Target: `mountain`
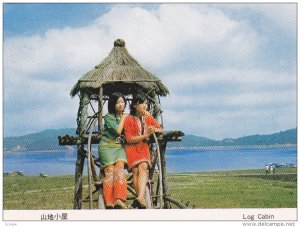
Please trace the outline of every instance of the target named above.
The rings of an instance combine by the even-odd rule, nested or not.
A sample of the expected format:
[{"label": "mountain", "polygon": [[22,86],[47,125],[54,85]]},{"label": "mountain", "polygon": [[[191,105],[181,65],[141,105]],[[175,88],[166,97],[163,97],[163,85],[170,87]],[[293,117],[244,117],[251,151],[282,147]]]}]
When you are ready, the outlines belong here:
[{"label": "mountain", "polygon": [[168,147],[189,147],[206,146],[215,146],[217,145],[217,141],[213,140],[203,137],[201,137],[193,135],[186,135],[182,137],[182,141],[180,142],[168,142]]},{"label": "mountain", "polygon": [[[221,140],[214,140],[203,137],[192,135],[185,135],[181,142],[169,142],[167,147],[180,147],[221,146],[242,146],[265,145],[276,145],[297,144],[297,128],[268,135],[254,135],[246,136],[234,139],[228,138]],[[40,132],[16,137],[5,137],[3,140],[4,147],[4,151],[29,151],[52,150],[59,150],[74,149],[74,146],[60,146],[58,143],[58,136],[65,135],[75,136],[76,128],[69,128],[65,129],[60,129],[56,130],[52,129],[45,130]]]},{"label": "mountain", "polygon": [[52,129],[48,129],[40,132],[16,137],[7,137],[3,139],[3,143],[4,151],[28,151],[49,150],[61,150],[72,149],[71,147],[61,146],[58,143],[58,136],[61,135],[71,135],[75,136],[76,129],[72,128],[68,128],[64,129],[60,129],[56,130]]},{"label": "mountain", "polygon": [[256,135],[246,136],[235,139],[228,139],[220,141],[219,141],[218,145],[222,146],[231,145],[235,146],[254,145],[273,145],[292,144],[296,144],[297,142],[297,129],[295,128],[296,129],[292,129],[285,131],[281,131],[281,132],[268,135]]},{"label": "mountain", "polygon": [[228,138],[221,140],[212,140],[204,137],[200,137],[192,135],[188,135],[184,136],[181,142],[172,142],[168,143],[168,147],[186,147],[209,146],[242,146],[267,145],[278,145],[297,144],[297,128],[284,131],[280,131],[282,132],[266,135],[254,135],[246,136],[234,139],[232,138]]}]

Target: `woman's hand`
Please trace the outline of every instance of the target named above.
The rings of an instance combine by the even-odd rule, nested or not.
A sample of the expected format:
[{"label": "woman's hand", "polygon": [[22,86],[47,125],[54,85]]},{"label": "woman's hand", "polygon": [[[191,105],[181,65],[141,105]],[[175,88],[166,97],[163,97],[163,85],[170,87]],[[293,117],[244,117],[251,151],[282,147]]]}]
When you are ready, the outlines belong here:
[{"label": "woman's hand", "polygon": [[124,113],[121,118],[121,120],[125,120],[125,118],[129,115]]},{"label": "woman's hand", "polygon": [[157,129],[153,126],[151,126],[147,128],[147,131],[151,134],[157,132]]},{"label": "woman's hand", "polygon": [[117,130],[117,134],[120,135],[121,135],[124,127],[124,123],[126,118],[128,115],[129,114],[123,114],[121,117]]}]

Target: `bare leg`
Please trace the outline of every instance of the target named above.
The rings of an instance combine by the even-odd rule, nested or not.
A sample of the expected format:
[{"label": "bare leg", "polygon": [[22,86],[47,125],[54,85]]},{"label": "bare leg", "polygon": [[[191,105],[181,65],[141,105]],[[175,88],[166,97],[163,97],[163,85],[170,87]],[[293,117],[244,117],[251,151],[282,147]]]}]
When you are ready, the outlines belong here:
[{"label": "bare leg", "polygon": [[141,202],[145,204],[145,200],[144,198],[146,187],[147,182],[148,178],[148,174],[147,169],[148,169],[148,165],[145,161],[138,166],[138,194],[137,199]]},{"label": "bare leg", "polygon": [[132,168],[133,182],[133,186],[137,195],[138,195],[138,170],[137,166],[136,166]]}]

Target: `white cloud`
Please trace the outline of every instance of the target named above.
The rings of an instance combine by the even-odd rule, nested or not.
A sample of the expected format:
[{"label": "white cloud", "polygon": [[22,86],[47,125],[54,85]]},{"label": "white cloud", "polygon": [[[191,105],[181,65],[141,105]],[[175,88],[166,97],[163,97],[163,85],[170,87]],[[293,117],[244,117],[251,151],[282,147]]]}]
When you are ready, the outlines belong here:
[{"label": "white cloud", "polygon": [[[229,55],[232,60],[248,59],[257,47],[257,35],[248,27],[242,23],[231,20],[219,11],[214,10],[202,13],[186,5],[162,5],[156,13],[140,8],[116,7],[89,26],[75,29],[68,28],[60,29],[50,29],[44,36],[24,37],[11,38],[4,42],[4,50],[5,70],[17,72],[26,72],[30,76],[38,74],[40,80],[42,75],[47,75],[47,71],[73,71],[92,68],[94,64],[98,64],[100,60],[106,57],[112,46],[112,41],[118,37],[124,38],[133,56],[155,69],[159,69],[171,64],[190,51],[201,55],[207,52],[212,52],[211,58],[220,58],[225,60]],[[52,75],[50,78],[62,79],[56,75]],[[185,18],[177,17],[184,12]],[[210,51],[218,49],[216,53]]]},{"label": "white cloud", "polygon": [[[176,127],[181,128],[185,131],[191,133],[199,132],[197,133],[210,138],[223,139],[225,134],[228,137],[236,137],[256,133],[270,133],[286,129],[295,127],[296,123],[296,76],[292,74],[259,70],[241,70],[233,68],[220,70],[185,72],[165,76],[171,94],[162,100],[165,116],[165,128]],[[222,130],[217,130],[220,126]]]},{"label": "white cloud", "polygon": [[[261,48],[270,37],[263,37],[247,20],[236,20],[227,15],[225,10],[208,5],[162,4],[156,9],[146,9],[124,5],[117,5],[87,26],[76,28],[52,29],[39,36],[7,38],[4,43],[4,114],[5,134],[10,135],[24,132],[16,128],[23,128],[27,133],[47,128],[76,127],[76,117],[78,105],[78,98],[70,99],[69,92],[82,74],[90,70],[107,56],[113,46],[113,41],[118,38],[124,38],[129,53],[139,61],[143,67],[157,75],[169,88],[172,94],[163,100],[166,126],[173,129],[182,128],[187,132],[217,138],[227,136],[238,136],[242,134],[262,131],[281,130],[285,126],[294,127],[296,76],[290,66],[283,56],[278,64],[283,70],[275,72],[273,68],[261,68],[260,60],[262,55]],[[294,10],[287,7],[280,11],[280,6],[273,8],[273,15],[259,4],[252,8],[269,18],[275,15],[283,15]],[[291,28],[295,20],[290,16],[282,27]],[[285,121],[284,116],[276,114],[279,105],[283,105],[282,111],[289,114]],[[198,119],[200,115],[200,120],[190,125],[191,119]],[[180,109],[180,102],[187,109]],[[221,124],[223,129],[218,130]],[[264,111],[263,106],[267,107]]]},{"label": "white cloud", "polygon": [[296,24],[297,20],[296,21],[297,15],[297,3],[275,4],[277,3],[273,4],[266,4],[256,5],[252,6],[253,9],[259,12],[270,21],[274,24],[276,24],[279,28],[283,29],[287,32],[294,32],[296,28]]},{"label": "white cloud", "polygon": [[[212,59],[227,61],[229,57],[233,61],[239,61],[251,58],[255,52],[259,45],[259,39],[255,33],[248,25],[243,22],[235,21],[230,19],[220,11],[215,9],[202,6],[208,10],[204,12],[189,5],[178,4],[166,4],[159,7],[157,11],[149,11],[145,9],[137,8],[129,8],[122,6],[116,7],[95,22],[100,28],[104,28],[111,37],[124,37],[132,55],[139,59],[142,64],[157,70],[167,66],[171,66],[181,58],[185,59],[190,51],[189,57],[201,57],[204,55],[208,56]],[[183,17],[177,15],[184,15]]]},{"label": "white cloud", "polygon": [[[255,22],[265,26],[268,25],[284,30],[286,32],[294,34],[296,27],[297,19],[296,21],[297,13],[297,3],[267,3],[253,4],[237,3],[235,4],[215,4],[211,6],[215,8],[223,10],[227,12],[227,11],[231,12],[231,16],[239,18],[243,18],[250,21],[255,17],[260,17],[260,21]],[[265,29],[269,29],[269,27],[265,27]]]}]

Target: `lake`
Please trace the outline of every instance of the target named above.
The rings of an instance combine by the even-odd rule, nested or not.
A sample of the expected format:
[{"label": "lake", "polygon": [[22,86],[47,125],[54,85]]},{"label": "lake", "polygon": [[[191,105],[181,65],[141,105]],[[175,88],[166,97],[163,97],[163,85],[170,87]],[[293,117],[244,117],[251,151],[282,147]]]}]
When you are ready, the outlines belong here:
[{"label": "lake", "polygon": [[[267,147],[259,148],[251,147],[249,148],[220,148],[176,149],[167,149],[166,153],[167,171],[175,173],[182,172],[202,171],[225,170],[256,169],[264,169],[265,164],[274,163],[278,164],[291,163],[296,164],[297,160],[297,147]],[[39,175],[42,171],[49,175],[74,175],[75,171],[76,151],[28,151],[26,152],[5,152],[3,156],[4,160],[3,165],[4,172],[23,171],[25,175]],[[86,162],[85,164],[84,170],[86,175]],[[97,152],[93,151],[94,155],[97,156]]]}]

